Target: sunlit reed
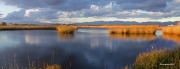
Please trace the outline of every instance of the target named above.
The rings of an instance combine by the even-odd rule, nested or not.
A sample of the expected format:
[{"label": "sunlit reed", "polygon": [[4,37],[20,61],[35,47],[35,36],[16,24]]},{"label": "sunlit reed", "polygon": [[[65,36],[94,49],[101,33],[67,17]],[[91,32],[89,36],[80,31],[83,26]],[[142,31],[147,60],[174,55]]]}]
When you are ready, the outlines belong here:
[{"label": "sunlit reed", "polygon": [[180,26],[167,26],[169,27],[164,27],[163,30],[162,28],[163,34],[175,34],[180,35]]},{"label": "sunlit reed", "polygon": [[56,27],[58,26],[21,26],[17,25],[19,26],[0,26],[0,30],[56,30]]},{"label": "sunlit reed", "polygon": [[132,25],[128,26],[115,26],[108,29],[111,35],[112,34],[155,34],[156,30],[158,27],[158,25],[138,25],[140,26],[136,25],[134,26]]},{"label": "sunlit reed", "polygon": [[58,26],[57,29],[59,33],[64,34],[73,34],[76,29],[77,31],[77,27],[75,26]]},{"label": "sunlit reed", "polygon": [[172,50],[167,49],[155,50],[157,49],[150,51],[152,52],[144,52],[138,55],[136,59],[136,61],[133,67],[133,69],[179,69],[180,67],[179,68],[180,62],[180,48],[176,48]]}]

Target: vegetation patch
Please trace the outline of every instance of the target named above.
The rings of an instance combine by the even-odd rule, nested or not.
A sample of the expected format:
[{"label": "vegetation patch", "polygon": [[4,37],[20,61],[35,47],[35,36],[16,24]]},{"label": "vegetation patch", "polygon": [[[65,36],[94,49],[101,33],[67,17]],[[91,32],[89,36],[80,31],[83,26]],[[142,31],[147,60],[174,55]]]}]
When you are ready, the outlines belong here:
[{"label": "vegetation patch", "polygon": [[75,26],[59,26],[57,27],[58,33],[65,34],[73,34],[76,29],[77,31],[77,27]]},{"label": "vegetation patch", "polygon": [[130,25],[128,26],[121,26],[117,27],[119,26],[115,26],[113,27],[108,29],[111,35],[112,34],[155,34],[156,30],[158,27],[158,25]]},{"label": "vegetation patch", "polygon": [[0,26],[1,25],[6,26],[8,24],[5,22],[1,22]]},{"label": "vegetation patch", "polygon": [[180,35],[180,25],[176,25],[178,26],[172,26],[164,27],[162,30],[164,35],[165,34],[175,34]]},{"label": "vegetation patch", "polygon": [[150,52],[146,52],[139,54],[137,58],[136,57],[136,61],[134,65],[134,69],[180,69],[180,48],[177,48],[173,49],[170,50],[168,49],[157,50],[153,50]]}]

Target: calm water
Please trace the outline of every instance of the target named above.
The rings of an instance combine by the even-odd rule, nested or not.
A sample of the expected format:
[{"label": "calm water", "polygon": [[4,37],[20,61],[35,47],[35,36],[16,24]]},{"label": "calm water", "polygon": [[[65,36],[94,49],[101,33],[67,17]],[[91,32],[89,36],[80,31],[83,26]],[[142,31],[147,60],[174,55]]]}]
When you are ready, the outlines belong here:
[{"label": "calm water", "polygon": [[[0,57],[1,64],[0,62],[1,67],[6,65],[7,66],[16,63],[18,63],[18,66],[23,67],[27,67],[29,62],[35,61],[36,63],[43,64],[43,62],[49,63],[52,64],[60,64],[64,68],[68,68],[70,65],[70,69],[96,69],[113,68],[111,69],[121,68],[127,65],[131,65],[134,63],[137,56],[140,52],[146,51],[150,51],[153,44],[155,44],[156,49],[164,48],[164,47],[168,48],[172,48],[177,44],[176,40],[166,38],[162,36],[162,32],[158,30],[156,35],[109,35],[107,29],[78,29],[75,33],[74,35],[66,35],[58,34],[58,32],[54,30],[37,30],[9,31],[0,31]],[[28,58],[29,55],[29,60]]]}]

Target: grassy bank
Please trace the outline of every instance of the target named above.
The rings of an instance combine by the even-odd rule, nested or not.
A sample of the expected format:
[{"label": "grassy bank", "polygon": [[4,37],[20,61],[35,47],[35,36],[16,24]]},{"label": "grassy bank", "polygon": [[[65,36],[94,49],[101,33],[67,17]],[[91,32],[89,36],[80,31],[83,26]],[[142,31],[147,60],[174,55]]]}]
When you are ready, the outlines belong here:
[{"label": "grassy bank", "polygon": [[58,33],[65,34],[73,34],[76,29],[77,31],[77,27],[75,26],[59,26],[57,27]]},{"label": "grassy bank", "polygon": [[134,65],[134,69],[180,69],[180,48],[176,48],[172,50],[165,49],[159,50],[153,50],[150,52],[146,52],[139,54],[137,58],[136,57],[136,61]]},{"label": "grassy bank", "polygon": [[128,26],[115,26],[111,28],[108,29],[111,35],[112,34],[155,34],[156,30],[158,27],[158,25],[132,25]]},{"label": "grassy bank", "polygon": [[169,27],[164,27],[163,30],[162,28],[163,34],[175,34],[180,35],[180,26],[167,26]]},{"label": "grassy bank", "polygon": [[58,26],[0,26],[0,30],[56,30],[56,27]]}]

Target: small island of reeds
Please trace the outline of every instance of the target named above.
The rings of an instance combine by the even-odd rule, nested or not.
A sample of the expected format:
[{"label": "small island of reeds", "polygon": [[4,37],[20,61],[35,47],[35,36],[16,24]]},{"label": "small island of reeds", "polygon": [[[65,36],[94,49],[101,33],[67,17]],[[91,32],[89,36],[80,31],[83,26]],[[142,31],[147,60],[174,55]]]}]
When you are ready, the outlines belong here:
[{"label": "small island of reeds", "polygon": [[75,26],[58,26],[57,29],[58,33],[63,34],[73,34],[76,29],[77,31],[77,27]]},{"label": "small island of reeds", "polygon": [[156,30],[158,27],[158,25],[129,25],[127,26],[118,26],[110,28],[108,28],[108,29],[111,35],[112,34],[155,34]]}]

